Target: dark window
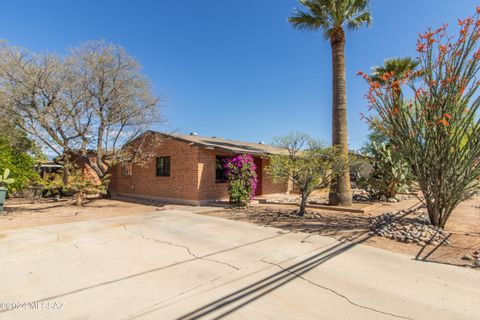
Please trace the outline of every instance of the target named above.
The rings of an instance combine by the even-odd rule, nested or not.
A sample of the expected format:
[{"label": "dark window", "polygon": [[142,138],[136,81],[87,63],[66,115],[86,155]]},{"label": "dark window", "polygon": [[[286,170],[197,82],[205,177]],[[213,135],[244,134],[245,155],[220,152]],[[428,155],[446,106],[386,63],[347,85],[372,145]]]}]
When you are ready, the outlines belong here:
[{"label": "dark window", "polygon": [[226,171],[224,167],[225,163],[225,160],[229,157],[221,156],[216,156],[216,183],[223,183],[227,182],[227,180]]},{"label": "dark window", "polygon": [[159,157],[157,158],[156,169],[156,175],[159,176],[170,176],[170,157]]}]

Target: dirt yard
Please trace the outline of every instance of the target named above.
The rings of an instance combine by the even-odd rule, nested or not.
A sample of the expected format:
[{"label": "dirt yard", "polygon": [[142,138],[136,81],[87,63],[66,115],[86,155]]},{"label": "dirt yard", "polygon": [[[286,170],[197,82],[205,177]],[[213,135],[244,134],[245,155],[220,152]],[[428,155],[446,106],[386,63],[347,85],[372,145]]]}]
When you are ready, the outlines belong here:
[{"label": "dirt yard", "polygon": [[[404,243],[373,235],[369,235],[371,219],[384,213],[418,207],[422,204],[417,200],[406,200],[396,203],[385,203],[367,213],[360,213],[340,212],[317,209],[306,210],[308,218],[304,219],[297,217],[295,207],[290,205],[253,205],[244,209],[227,209],[221,212],[213,212],[208,214],[257,224],[285,229],[296,232],[303,232],[332,237],[341,240],[351,241],[409,255],[413,258],[424,261],[474,267],[473,261],[461,259],[466,255],[470,255],[480,249],[480,197],[462,203],[453,213],[445,229],[450,245],[428,245],[422,246],[412,243]],[[303,240],[308,242],[308,237]]]},{"label": "dirt yard", "polygon": [[80,221],[105,218],[115,216],[139,214],[150,212],[157,210],[162,210],[162,208],[153,206],[106,199],[99,199],[87,200],[84,206],[80,207],[74,205],[74,200],[70,198],[63,199],[58,202],[48,199],[43,199],[40,203],[32,204],[29,200],[18,198],[8,199],[5,206],[6,210],[0,216],[0,230],[16,229]]}]

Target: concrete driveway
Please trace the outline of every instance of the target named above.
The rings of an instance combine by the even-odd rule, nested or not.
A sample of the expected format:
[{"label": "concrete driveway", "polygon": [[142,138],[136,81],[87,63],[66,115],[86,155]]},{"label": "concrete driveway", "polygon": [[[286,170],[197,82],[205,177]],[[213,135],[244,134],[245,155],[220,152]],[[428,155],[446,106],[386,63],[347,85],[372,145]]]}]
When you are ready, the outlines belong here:
[{"label": "concrete driveway", "polygon": [[173,210],[141,215],[119,217],[3,232],[0,236],[0,319],[285,319],[480,319],[480,272],[464,268],[413,261],[410,257],[365,246],[339,242],[330,238],[295,233],[181,211]]}]

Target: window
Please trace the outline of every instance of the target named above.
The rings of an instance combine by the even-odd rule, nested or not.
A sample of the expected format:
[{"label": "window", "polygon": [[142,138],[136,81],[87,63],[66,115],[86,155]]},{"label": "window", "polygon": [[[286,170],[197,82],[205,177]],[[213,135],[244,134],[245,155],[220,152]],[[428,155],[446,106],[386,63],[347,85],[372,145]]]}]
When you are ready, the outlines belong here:
[{"label": "window", "polygon": [[157,158],[156,167],[156,174],[158,177],[165,176],[170,176],[170,157],[159,157]]},{"label": "window", "polygon": [[225,156],[216,156],[216,183],[223,183],[227,182],[227,180],[226,171],[224,167],[225,159],[229,158]]},{"label": "window", "polygon": [[131,176],[132,172],[132,164],[129,162],[123,162],[122,165],[122,175],[123,177],[127,177]]}]

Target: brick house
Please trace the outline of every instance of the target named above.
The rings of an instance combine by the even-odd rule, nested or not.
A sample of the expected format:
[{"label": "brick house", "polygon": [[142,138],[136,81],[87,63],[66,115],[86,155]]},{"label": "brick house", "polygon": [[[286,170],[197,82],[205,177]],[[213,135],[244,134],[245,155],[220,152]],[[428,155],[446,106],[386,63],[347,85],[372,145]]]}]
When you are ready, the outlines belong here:
[{"label": "brick house", "polygon": [[188,135],[170,134],[148,131],[150,135],[162,138],[148,147],[153,155],[142,166],[125,163],[119,163],[112,168],[112,175],[109,190],[112,196],[125,196],[143,199],[157,200],[183,204],[198,205],[203,205],[213,201],[228,199],[227,186],[222,163],[225,158],[241,154],[249,154],[253,156],[257,169],[258,184],[256,196],[272,194],[288,193],[289,189],[288,183],[275,184],[267,174],[266,167],[269,161],[267,157],[270,154],[281,154],[285,151],[262,143],[241,142],[212,137],[201,137],[194,134]]}]

